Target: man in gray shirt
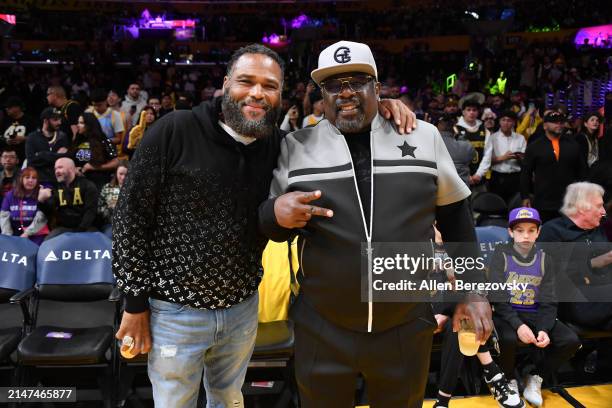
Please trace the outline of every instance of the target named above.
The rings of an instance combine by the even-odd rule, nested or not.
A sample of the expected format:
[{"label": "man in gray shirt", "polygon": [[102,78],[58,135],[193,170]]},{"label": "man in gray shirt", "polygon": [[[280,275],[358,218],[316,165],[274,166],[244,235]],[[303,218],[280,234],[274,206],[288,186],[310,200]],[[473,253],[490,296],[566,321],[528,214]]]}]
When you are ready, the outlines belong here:
[{"label": "man in gray shirt", "polygon": [[462,140],[457,140],[452,130],[456,120],[455,116],[451,114],[444,114],[438,119],[437,126],[445,145],[452,159],[457,172],[464,183],[469,187],[470,170],[469,166],[474,156],[475,152],[474,148],[469,142]]}]

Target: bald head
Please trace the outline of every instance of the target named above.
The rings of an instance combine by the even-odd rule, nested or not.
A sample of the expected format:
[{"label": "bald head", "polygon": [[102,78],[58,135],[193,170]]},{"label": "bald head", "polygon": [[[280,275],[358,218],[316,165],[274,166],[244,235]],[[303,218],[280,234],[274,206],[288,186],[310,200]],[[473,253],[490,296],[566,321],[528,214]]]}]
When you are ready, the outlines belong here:
[{"label": "bald head", "polygon": [[71,183],[75,179],[76,175],[76,170],[75,165],[72,159],[68,158],[59,158],[55,163],[55,174],[56,178],[59,183],[63,183],[67,185]]}]

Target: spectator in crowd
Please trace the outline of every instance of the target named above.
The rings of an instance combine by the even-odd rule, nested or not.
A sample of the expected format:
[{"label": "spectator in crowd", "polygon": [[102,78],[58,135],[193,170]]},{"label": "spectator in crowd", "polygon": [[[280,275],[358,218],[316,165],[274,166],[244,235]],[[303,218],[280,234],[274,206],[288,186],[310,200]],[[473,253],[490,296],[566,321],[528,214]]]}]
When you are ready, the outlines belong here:
[{"label": "spectator in crowd", "polygon": [[128,155],[126,151],[126,148],[129,132],[131,128],[131,119],[127,113],[121,110],[121,104],[122,102],[118,92],[115,90],[111,89],[108,94],[107,99],[108,106],[114,111],[119,113],[124,129],[124,133],[121,145],[117,145],[117,152],[119,160],[128,160]]},{"label": "spectator in crowd", "polygon": [[122,117],[125,121],[126,116],[125,112],[122,112],[121,109],[122,101],[120,95],[117,90],[113,89],[110,89],[107,95],[107,103],[109,107],[115,111],[119,112],[123,114]]},{"label": "spectator in crowd", "polygon": [[142,91],[139,83],[131,82],[127,90],[127,93],[121,105],[121,111],[125,113],[128,118],[130,118],[130,127],[135,126],[138,122],[140,115],[140,113],[146,104],[147,100],[147,96],[146,92]]},{"label": "spectator in crowd", "polygon": [[4,197],[7,193],[13,189],[14,181],[18,178],[19,172],[18,164],[19,164],[17,153],[13,147],[5,147],[0,156],[0,199]]},{"label": "spectator in crowd", "polygon": [[26,143],[26,154],[29,166],[37,170],[39,183],[45,187],[53,187],[55,183],[54,167],[56,160],[60,157],[66,157],[69,149],[71,145],[71,141],[61,129],[62,114],[59,110],[53,107],[47,107],[41,113],[40,118],[42,125],[40,129],[28,135]]},{"label": "spectator in crowd", "polygon": [[103,133],[114,145],[121,145],[125,131],[124,125],[120,113],[112,109],[108,104],[108,94],[105,90],[98,88],[91,91],[92,108],[86,110],[94,115],[99,122]]},{"label": "spectator in crowd", "polygon": [[502,112],[508,108],[505,98],[504,94],[500,93],[493,95],[491,99],[491,104],[490,108],[496,115],[500,115]]},{"label": "spectator in crowd", "polygon": [[[537,208],[543,223],[554,218],[558,217],[566,187],[574,182],[584,180],[587,174],[586,165],[577,142],[563,134],[563,125],[566,120],[562,113],[555,111],[550,111],[544,118],[543,128],[546,136],[527,146],[521,169],[520,189],[523,206]],[[533,193],[533,202],[530,198]]]},{"label": "spectator in crowd", "polygon": [[[202,103],[192,111],[179,111],[166,115],[150,130],[135,154],[114,214],[113,233],[115,242],[113,267],[119,286],[126,294],[126,307],[117,337],[126,341],[126,335],[134,342],[134,353],[149,352],[149,371],[156,406],[195,408],[199,386],[203,380],[210,406],[243,406],[242,385],[254,343],[257,326],[257,287],[260,281],[261,255],[266,242],[257,232],[256,208],[267,194],[271,172],[276,164],[281,134],[275,128],[280,101],[283,74],[279,57],[273,51],[258,45],[238,50],[228,65],[224,98]],[[194,347],[184,348],[168,359],[166,345],[192,343]],[[205,265],[214,259],[220,260],[219,267],[231,273],[212,273]],[[176,256],[161,255],[170,262],[158,269],[159,250]],[[227,176],[209,178],[207,165],[218,174]],[[203,248],[202,256],[192,257],[197,248]],[[190,256],[194,259],[187,264],[181,258]],[[228,323],[222,331],[219,318]],[[221,230],[211,226],[225,223]],[[223,123],[218,119],[223,111]]]},{"label": "spectator in crowd", "polygon": [[147,106],[149,106],[153,108],[156,118],[160,118],[160,111],[162,107],[161,102],[158,96],[150,96],[147,101]]},{"label": "spectator in crowd", "polygon": [[[531,143],[535,141],[540,137],[543,136],[542,126],[542,119],[540,116],[539,110],[532,104],[530,104],[526,113],[522,117],[517,126],[516,132],[524,136],[528,143]],[[540,130],[537,135],[535,134],[538,129]]]},{"label": "spectator in crowd", "polygon": [[47,218],[39,206],[38,197],[40,186],[38,179],[37,171],[31,167],[27,167],[20,174],[16,181],[14,189],[6,194],[2,202],[0,213],[0,226],[2,234],[7,235],[19,236],[24,238],[28,238],[33,242],[40,246],[49,231],[47,225]]},{"label": "spectator in crowd", "polygon": [[13,147],[17,153],[20,162],[24,161],[26,157],[25,150],[26,138],[28,134],[36,130],[37,126],[35,120],[25,113],[23,102],[19,97],[9,97],[5,104],[6,115],[3,119],[0,125],[0,135],[4,136],[0,138],[0,152],[7,145]]},{"label": "spectator in crowd", "polygon": [[161,103],[161,107],[158,114],[158,117],[162,118],[161,117],[170,112],[174,111],[174,106],[173,101],[171,95],[167,94],[163,94],[162,96]]},{"label": "spectator in crowd", "polygon": [[576,140],[580,146],[582,155],[589,168],[593,166],[599,159],[600,153],[600,142],[599,135],[600,125],[602,121],[600,114],[596,112],[588,113],[584,118],[583,125],[580,131],[576,136]]},{"label": "spectator in crowd", "polygon": [[71,81],[72,85],[71,90],[71,94],[73,95],[77,95],[82,92],[83,93],[87,95],[89,95],[90,91],[89,84],[84,79],[82,75],[78,73],[73,76],[73,77]]},{"label": "spectator in crowd", "polygon": [[129,138],[127,148],[129,152],[134,152],[137,148],[141,142],[147,128],[151,126],[156,119],[155,113],[153,108],[146,106],[143,110],[138,124],[132,128],[129,134]]},{"label": "spectator in crowd", "polygon": [[177,110],[189,110],[193,107],[193,103],[192,99],[190,95],[186,93],[180,93],[176,101],[175,108]]},{"label": "spectator in crowd", "polygon": [[475,174],[482,159],[484,148],[486,138],[489,134],[482,121],[478,120],[479,111],[484,100],[484,95],[477,93],[473,93],[467,95],[460,100],[459,105],[463,115],[458,120],[453,129],[459,140],[466,140],[472,144],[476,153],[470,165],[470,174]]},{"label": "spectator in crowd", "polygon": [[304,118],[302,123],[302,127],[313,126],[315,125],[324,118],[323,99],[321,91],[315,88],[309,95],[309,99],[312,105],[312,113]]},{"label": "spectator in crowd", "polygon": [[529,346],[529,351],[532,355],[531,360],[536,365],[525,375],[523,396],[530,404],[538,407],[543,405],[541,387],[544,379],[550,378],[562,364],[571,358],[580,346],[580,340],[573,331],[557,319],[556,278],[557,271],[551,259],[550,254],[537,247],[535,243],[540,233],[541,220],[536,209],[524,207],[520,207],[510,211],[508,229],[512,242],[496,246],[489,265],[490,277],[491,282],[506,283],[527,283],[527,288],[523,290],[508,290],[503,299],[496,299],[494,306],[494,322],[499,337],[500,351],[500,364],[506,377],[511,380],[512,388],[518,391],[515,375],[516,352],[519,342]]},{"label": "spectator in crowd", "polygon": [[452,88],[452,93],[461,97],[467,94],[470,88],[470,80],[466,71],[465,70],[461,70]]},{"label": "spectator in crowd", "polygon": [[102,226],[101,231],[111,238],[112,236],[112,218],[119,196],[120,190],[123,185],[128,172],[128,162],[124,161],[120,161],[111,181],[103,187],[99,197],[98,208],[98,213]]},{"label": "spectator in crowd", "polygon": [[483,123],[486,130],[491,134],[492,134],[497,131],[497,115],[491,110],[492,109],[488,107],[483,110],[483,113],[481,119]]},{"label": "spectator in crowd", "polygon": [[500,130],[486,138],[483,158],[476,172],[472,177],[472,184],[478,184],[490,169],[491,171],[491,177],[488,184],[488,190],[502,197],[507,203],[518,193],[520,185],[521,160],[524,156],[525,150],[527,145],[524,137],[514,132],[513,130],[517,117],[513,111],[510,110],[500,113]]},{"label": "spectator in crowd", "polygon": [[108,183],[118,164],[117,153],[116,149],[109,139],[104,134],[98,120],[92,113],[86,112],[78,118],[78,134],[69,152],[70,156],[76,165],[78,173],[93,182],[99,190],[107,183]]},{"label": "spectator in crowd", "polygon": [[447,99],[444,106],[443,113],[453,115],[455,119],[461,116],[461,115],[458,104],[458,98],[454,95],[450,94]]},{"label": "spectator in crowd", "polygon": [[443,114],[438,120],[437,127],[441,135],[447,149],[452,159],[458,174],[468,187],[470,184],[470,165],[475,154],[474,148],[467,140],[458,140],[452,130],[456,120],[456,115],[452,114]]},{"label": "spectator in crowd", "polygon": [[59,158],[55,164],[55,173],[57,181],[57,188],[43,190],[39,197],[47,206],[47,212],[53,213],[55,220],[55,226],[44,240],[47,240],[66,232],[93,232],[98,230],[93,226],[96,219],[98,199],[99,194],[95,184],[78,174],[73,160],[69,158]]},{"label": "spectator in crowd", "polygon": [[283,121],[280,126],[280,129],[288,132],[295,131],[301,128],[300,111],[297,105],[292,105],[289,109],[285,115]]},{"label": "spectator in crowd", "polygon": [[[560,312],[563,320],[590,328],[608,331],[612,330],[612,303],[610,297],[612,289],[612,251],[601,222],[606,213],[603,201],[603,188],[596,184],[585,182],[577,182],[569,185],[563,199],[562,216],[544,224],[539,239],[542,243],[562,243],[551,247],[557,249],[554,255],[559,267],[557,275],[562,274],[567,278],[562,285],[557,285],[557,291],[562,300],[567,300],[569,295],[576,301],[569,303],[563,303]],[[574,288],[578,290],[574,293],[570,290]],[[572,246],[563,243],[574,243]]]},{"label": "spectator in crowd", "polygon": [[207,79],[204,88],[203,87],[201,94],[202,98],[202,101],[206,101],[212,99],[216,89],[213,83],[212,79]]},{"label": "spectator in crowd", "polygon": [[78,132],[78,125],[77,125],[79,116],[83,113],[83,107],[75,100],[67,99],[66,92],[62,86],[50,86],[47,91],[47,101],[50,106],[59,109],[62,115],[61,130],[69,137],[71,141],[74,141]]}]

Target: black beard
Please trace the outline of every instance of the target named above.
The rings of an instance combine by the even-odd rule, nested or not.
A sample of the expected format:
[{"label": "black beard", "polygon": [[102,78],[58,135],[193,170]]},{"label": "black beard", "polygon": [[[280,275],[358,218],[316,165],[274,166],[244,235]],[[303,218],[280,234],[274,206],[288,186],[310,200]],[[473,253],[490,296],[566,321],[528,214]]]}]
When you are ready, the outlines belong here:
[{"label": "black beard", "polygon": [[228,126],[241,135],[251,137],[258,139],[264,138],[270,136],[276,126],[276,122],[280,116],[282,106],[274,107],[264,102],[263,107],[266,112],[263,118],[256,120],[250,120],[245,118],[241,109],[247,104],[248,98],[242,101],[236,101],[230,96],[228,88],[225,90],[222,100],[222,110],[224,117],[224,121]]}]

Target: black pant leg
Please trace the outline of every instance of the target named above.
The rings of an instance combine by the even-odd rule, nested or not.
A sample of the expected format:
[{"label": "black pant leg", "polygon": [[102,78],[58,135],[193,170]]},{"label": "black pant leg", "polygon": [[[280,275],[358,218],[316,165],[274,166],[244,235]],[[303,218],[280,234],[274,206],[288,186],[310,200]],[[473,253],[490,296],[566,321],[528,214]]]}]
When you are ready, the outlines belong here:
[{"label": "black pant leg", "polygon": [[357,375],[353,362],[357,354],[355,347],[358,333],[353,332],[337,327],[324,319],[298,298],[292,309],[291,314],[295,323],[294,327],[295,337],[294,351],[296,379],[302,408],[353,408]]},{"label": "black pant leg", "polygon": [[547,347],[543,349],[544,357],[541,362],[537,367],[538,374],[543,378],[548,378],[548,376],[556,372],[561,365],[572,357],[579,348],[581,343],[576,333],[560,321],[558,319],[549,334],[550,343]]},{"label": "black pant leg", "polygon": [[453,332],[452,325],[452,321],[449,321],[446,326],[444,334],[441,352],[441,356],[440,379],[438,385],[439,390],[447,394],[453,394],[457,383],[459,374],[464,361],[464,357],[459,350],[458,338],[457,333]]},{"label": "black pant leg", "polygon": [[491,180],[489,184],[489,191],[496,194],[500,196],[508,203],[511,198],[519,191],[520,181],[520,173],[510,173],[492,172]]},{"label": "black pant leg", "polygon": [[512,379],[515,377],[514,372],[516,356],[516,351],[519,340],[516,332],[508,322],[494,315],[494,324],[499,337],[498,340],[500,348],[500,353],[499,360],[500,366],[507,379]]},{"label": "black pant leg", "polygon": [[401,326],[376,334],[363,334],[362,337],[367,343],[359,347],[360,359],[360,369],[366,379],[370,408],[422,408],[429,369],[433,332],[437,326],[433,317],[423,317]]}]

